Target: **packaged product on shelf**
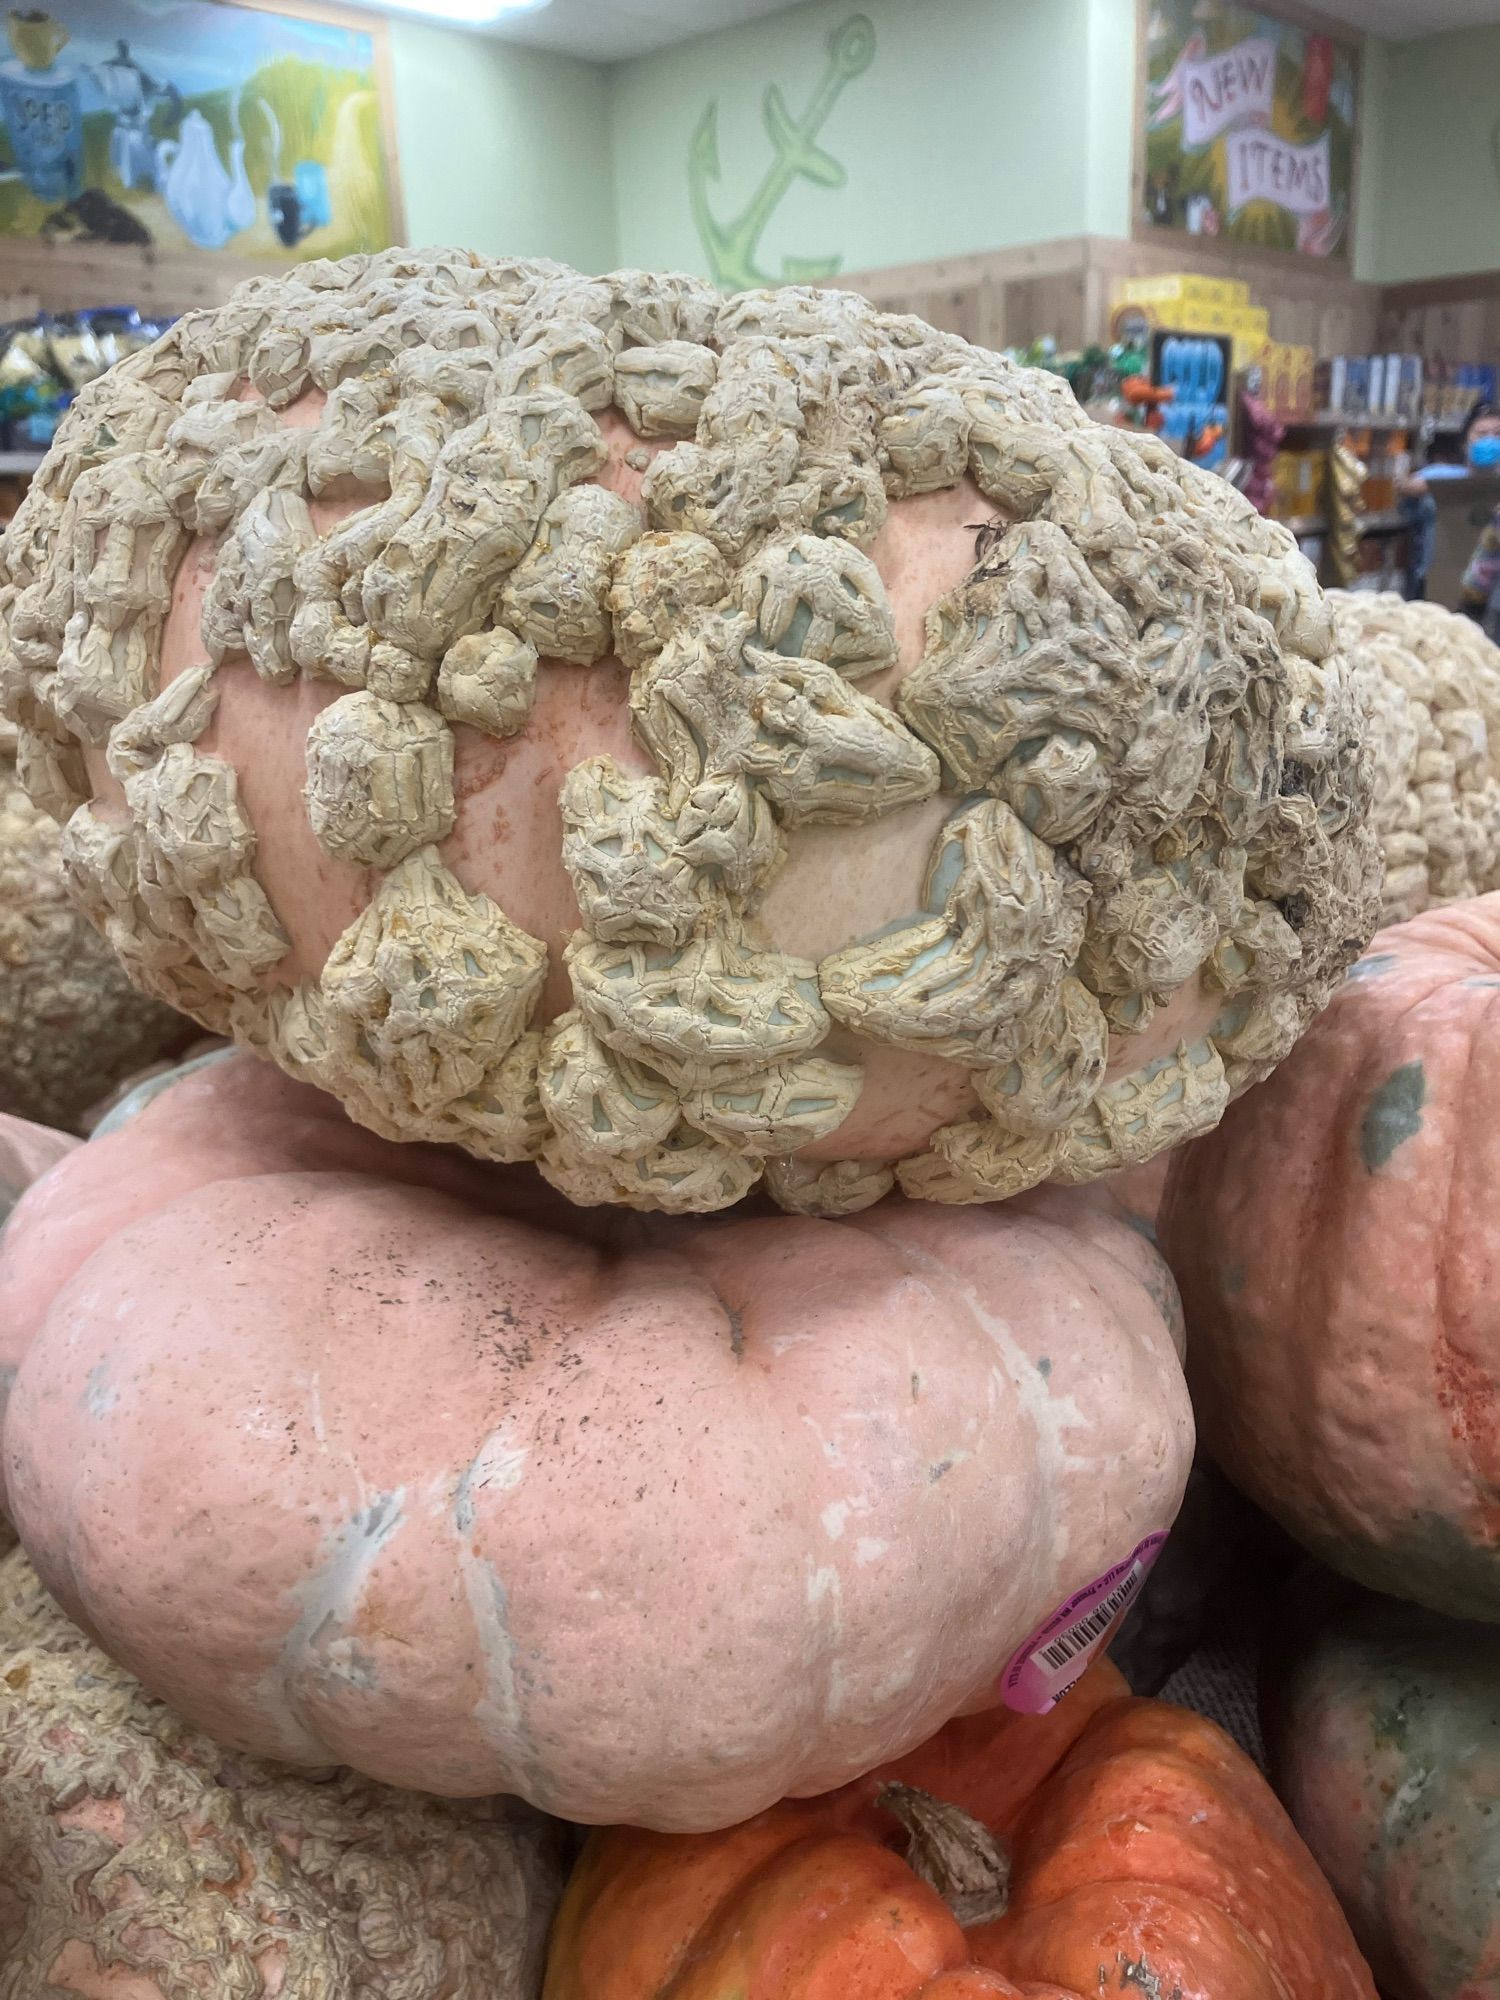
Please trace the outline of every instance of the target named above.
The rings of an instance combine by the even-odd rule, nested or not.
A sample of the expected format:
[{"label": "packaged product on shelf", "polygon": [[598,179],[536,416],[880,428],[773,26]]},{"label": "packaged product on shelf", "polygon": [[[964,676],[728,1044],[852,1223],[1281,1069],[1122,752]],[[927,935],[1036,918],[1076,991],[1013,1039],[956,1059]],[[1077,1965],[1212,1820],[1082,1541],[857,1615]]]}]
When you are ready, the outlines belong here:
[{"label": "packaged product on shelf", "polygon": [[35,326],[11,327],[0,333],[0,449],[21,451],[42,450],[49,443],[68,394],[66,385],[58,376],[45,340],[39,338]]},{"label": "packaged product on shelf", "polygon": [[1311,348],[1267,340],[1256,357],[1262,383],[1262,398],[1276,416],[1288,422],[1311,417],[1314,407],[1314,375],[1316,356]]},{"label": "packaged product on shelf", "polygon": [[1314,398],[1318,411],[1337,412],[1345,409],[1348,386],[1348,357],[1338,355],[1317,361],[1315,371]]},{"label": "packaged product on shelf", "polygon": [[50,443],[63,410],[77,392],[122,358],[154,343],[171,321],[142,315],[136,307],[120,305],[43,316],[0,330],[0,450],[42,452]]},{"label": "packaged product on shelf", "polygon": [[1398,381],[1395,414],[1410,422],[1415,422],[1420,414],[1422,406],[1424,367],[1422,356],[1413,354],[1405,354],[1398,357]]}]

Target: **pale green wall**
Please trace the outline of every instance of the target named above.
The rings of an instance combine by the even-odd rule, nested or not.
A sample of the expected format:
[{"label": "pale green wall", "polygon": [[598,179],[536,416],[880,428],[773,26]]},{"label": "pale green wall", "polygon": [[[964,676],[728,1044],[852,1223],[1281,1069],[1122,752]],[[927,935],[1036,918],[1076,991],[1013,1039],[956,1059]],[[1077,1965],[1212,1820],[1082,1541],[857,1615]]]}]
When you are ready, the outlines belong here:
[{"label": "pale green wall", "polygon": [[1134,0],[1089,0],[1085,230],[1090,234],[1117,237],[1129,236],[1133,227],[1132,198],[1136,114],[1137,10]]},{"label": "pale green wall", "polygon": [[418,245],[462,246],[488,254],[551,256],[590,272],[612,268],[614,258],[614,206],[609,127],[610,72],[605,68],[486,37],[392,16],[391,49],[400,154],[407,212],[407,240]]},{"label": "pale green wall", "polygon": [[[797,182],[777,210],[760,247],[761,267],[779,276],[782,256],[839,255],[845,270],[867,269],[1075,234],[1128,235],[1135,65],[1135,0],[814,0],[812,4],[611,69],[394,16],[390,25],[409,241],[554,256],[591,271],[623,264],[707,270],[689,203],[688,160],[692,134],[706,103],[718,100],[721,179],[708,187],[714,213],[723,221],[740,212],[772,157],[761,114],[766,85],[779,84],[794,115],[802,112],[823,71],[830,32],[859,10],[876,24],[875,61],[842,92],[819,141],[849,172],[839,191]],[[1356,261],[1360,278],[1387,283],[1500,267],[1500,185],[1493,140],[1500,109],[1500,27],[1367,48]]]},{"label": "pale green wall", "polygon": [[721,223],[740,213],[772,157],[760,108],[767,84],[779,84],[794,115],[803,112],[823,72],[830,33],[858,10],[876,26],[873,65],[848,85],[820,134],[820,144],[848,169],[848,183],[835,192],[801,180],[787,193],[762,241],[761,268],[779,276],[782,256],[839,255],[846,271],[898,264],[1127,225],[1133,0],[818,0],[806,6],[623,65],[616,75],[613,104],[618,252],[623,264],[708,270],[689,206],[688,160],[692,135],[706,103],[718,99],[721,179],[709,186],[712,206]]},{"label": "pale green wall", "polygon": [[1500,115],[1500,27],[1452,32],[1392,46],[1387,55],[1389,86],[1386,119],[1372,183],[1374,214],[1366,275],[1389,284],[1500,267],[1500,174],[1494,140]]}]

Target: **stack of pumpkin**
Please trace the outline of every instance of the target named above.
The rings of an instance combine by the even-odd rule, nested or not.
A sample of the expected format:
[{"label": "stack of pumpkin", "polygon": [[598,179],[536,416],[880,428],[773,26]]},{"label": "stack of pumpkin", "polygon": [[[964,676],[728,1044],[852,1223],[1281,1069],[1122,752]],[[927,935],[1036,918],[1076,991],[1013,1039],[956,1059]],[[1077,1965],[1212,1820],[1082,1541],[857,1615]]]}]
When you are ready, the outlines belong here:
[{"label": "stack of pumpkin", "polygon": [[240,1043],[125,1105],[23,1194],[0,1247],[5,1489],[25,1549],[7,1558],[0,1995],[533,1997],[563,1864],[556,1819],[595,1825],[551,1937],[548,2000],[821,2000],[1151,1992],[1193,2000],[1341,2000],[1375,1991],[1332,1895],[1261,1776],[1213,1724],[1129,1694],[1101,1651],[1172,1526],[1193,1448],[1175,1285],[1106,1180],[1242,1116],[1335,991],[1379,914],[1366,693],[1290,537],[1154,440],[1092,426],[1055,382],[847,296],[790,290],[723,301],[696,281],[399,252],[254,282],[81,393],[0,552],[0,686],[31,795],[58,819],[73,890],[141,988]]}]

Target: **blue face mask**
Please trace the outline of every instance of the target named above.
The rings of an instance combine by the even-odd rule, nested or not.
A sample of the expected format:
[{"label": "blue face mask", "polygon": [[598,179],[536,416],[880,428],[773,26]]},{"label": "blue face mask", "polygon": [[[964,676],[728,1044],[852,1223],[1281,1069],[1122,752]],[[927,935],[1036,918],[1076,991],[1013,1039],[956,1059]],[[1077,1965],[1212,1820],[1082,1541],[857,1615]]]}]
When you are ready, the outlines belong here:
[{"label": "blue face mask", "polygon": [[1469,447],[1469,460],[1474,469],[1494,469],[1500,466],[1500,436],[1481,436],[1472,440]]}]

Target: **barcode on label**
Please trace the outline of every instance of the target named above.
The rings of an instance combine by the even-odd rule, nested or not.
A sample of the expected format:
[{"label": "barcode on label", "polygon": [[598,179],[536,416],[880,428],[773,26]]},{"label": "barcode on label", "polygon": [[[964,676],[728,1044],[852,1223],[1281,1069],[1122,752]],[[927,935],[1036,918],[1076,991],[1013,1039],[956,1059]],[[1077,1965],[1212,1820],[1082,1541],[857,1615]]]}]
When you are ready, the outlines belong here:
[{"label": "barcode on label", "polygon": [[1103,1636],[1134,1595],[1144,1575],[1143,1567],[1137,1562],[1113,1592],[1082,1619],[1032,1654],[1033,1660],[1053,1670],[1060,1670]]}]

